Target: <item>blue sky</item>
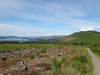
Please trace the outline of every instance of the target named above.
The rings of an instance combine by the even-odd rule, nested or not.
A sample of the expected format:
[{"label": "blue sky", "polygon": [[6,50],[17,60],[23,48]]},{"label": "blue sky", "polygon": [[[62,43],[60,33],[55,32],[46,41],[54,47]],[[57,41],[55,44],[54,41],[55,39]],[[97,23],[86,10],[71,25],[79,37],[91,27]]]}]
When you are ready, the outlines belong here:
[{"label": "blue sky", "polygon": [[100,0],[0,0],[0,36],[43,36],[60,35],[68,35],[73,33],[76,32],[80,31],[95,30],[100,32]]}]

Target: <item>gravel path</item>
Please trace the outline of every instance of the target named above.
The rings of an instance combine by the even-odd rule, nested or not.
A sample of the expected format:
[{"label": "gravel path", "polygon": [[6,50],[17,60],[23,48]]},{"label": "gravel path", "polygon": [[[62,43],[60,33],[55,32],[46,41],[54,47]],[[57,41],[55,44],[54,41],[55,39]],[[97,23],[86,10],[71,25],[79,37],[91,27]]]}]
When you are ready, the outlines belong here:
[{"label": "gravel path", "polygon": [[94,54],[88,47],[87,50],[92,58],[92,61],[94,66],[94,70],[93,71],[94,75],[100,75],[100,58],[98,56],[94,55]]}]

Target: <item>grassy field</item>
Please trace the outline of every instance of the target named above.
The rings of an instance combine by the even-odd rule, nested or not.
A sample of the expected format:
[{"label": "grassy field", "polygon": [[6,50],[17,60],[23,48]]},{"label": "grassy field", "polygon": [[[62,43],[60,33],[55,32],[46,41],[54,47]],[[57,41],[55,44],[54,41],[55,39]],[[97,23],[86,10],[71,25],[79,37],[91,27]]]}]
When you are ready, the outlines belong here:
[{"label": "grassy field", "polygon": [[[71,45],[61,44],[0,44],[0,57],[2,57],[6,59],[4,60],[0,60],[0,74],[4,74],[19,75],[92,75],[92,71],[93,67],[91,60],[91,58],[88,54],[88,53],[84,47]],[[22,64],[20,63],[25,62],[25,64],[27,64],[28,71],[25,70],[25,68],[23,68]]]}]

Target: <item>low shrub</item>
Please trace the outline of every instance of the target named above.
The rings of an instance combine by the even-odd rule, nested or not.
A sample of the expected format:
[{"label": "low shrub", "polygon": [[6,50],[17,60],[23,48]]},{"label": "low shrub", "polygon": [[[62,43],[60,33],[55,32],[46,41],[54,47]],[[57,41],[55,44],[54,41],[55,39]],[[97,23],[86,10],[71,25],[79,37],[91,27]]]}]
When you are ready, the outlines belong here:
[{"label": "low shrub", "polygon": [[21,69],[20,72],[25,72],[25,70],[23,69]]},{"label": "low shrub", "polygon": [[35,57],[36,56],[32,55],[28,57],[31,59],[34,59]]}]

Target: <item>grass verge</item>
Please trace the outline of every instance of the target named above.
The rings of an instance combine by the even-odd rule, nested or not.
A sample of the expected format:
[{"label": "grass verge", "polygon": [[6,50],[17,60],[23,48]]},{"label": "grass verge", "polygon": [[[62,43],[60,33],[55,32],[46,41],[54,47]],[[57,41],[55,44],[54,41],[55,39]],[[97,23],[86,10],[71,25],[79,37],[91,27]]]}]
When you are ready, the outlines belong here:
[{"label": "grass verge", "polygon": [[60,63],[61,67],[60,65],[59,67],[59,62],[55,59],[53,63],[55,65],[53,69],[53,75],[92,75],[93,66],[91,58],[88,54],[88,53],[85,48],[83,49],[71,50],[68,54],[69,57],[66,58],[66,60]]},{"label": "grass verge", "polygon": [[90,48],[92,51],[93,52],[100,57],[100,43],[94,43],[96,44],[92,44],[90,47]]}]

